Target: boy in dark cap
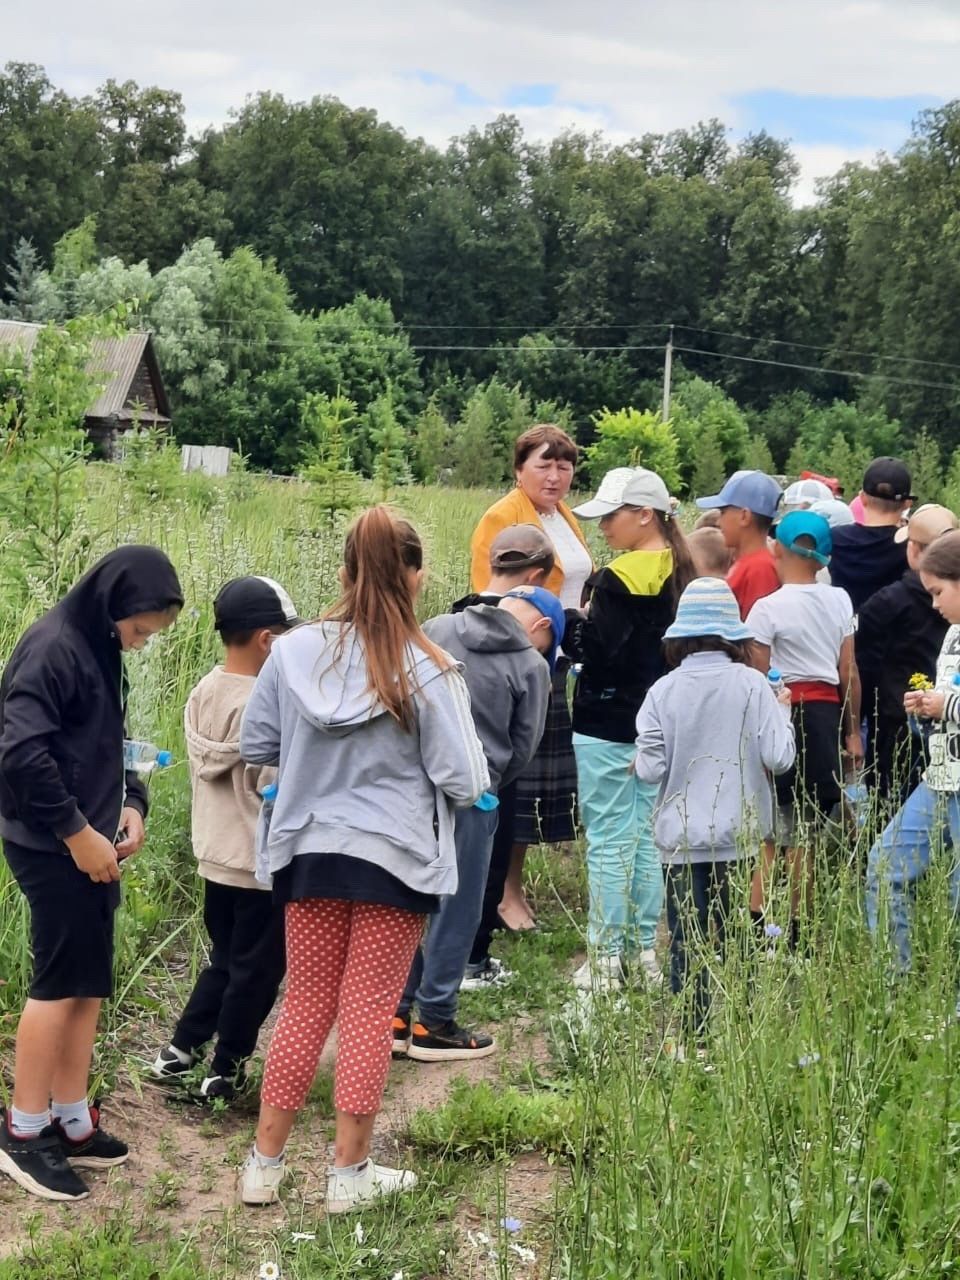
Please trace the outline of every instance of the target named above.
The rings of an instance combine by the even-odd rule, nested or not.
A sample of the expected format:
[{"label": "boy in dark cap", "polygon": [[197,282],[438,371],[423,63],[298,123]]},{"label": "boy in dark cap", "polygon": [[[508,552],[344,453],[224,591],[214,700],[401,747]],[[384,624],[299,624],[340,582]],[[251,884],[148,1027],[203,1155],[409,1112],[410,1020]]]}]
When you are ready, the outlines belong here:
[{"label": "boy in dark cap", "polygon": [[871,462],[864,474],[861,495],[865,516],[864,525],[854,524],[834,530],[830,572],[832,584],[848,592],[855,612],[877,591],[899,580],[908,568],[905,543],[895,540],[903,515],[913,502],[911,473],[902,461],[889,457],[880,457]]},{"label": "boy in dark cap", "polygon": [[541,586],[554,567],[555,559],[553,544],[548,536],[540,527],[529,524],[517,524],[502,530],[491,543],[489,555],[490,577],[487,585],[482,592],[472,593],[452,603],[451,612],[455,613],[477,604],[495,604],[509,591],[520,586]]},{"label": "boy in dark cap", "polygon": [[199,976],[169,1044],[159,1052],[151,1070],[157,1079],[175,1079],[191,1072],[200,1060],[202,1048],[216,1035],[216,1045],[209,1071],[198,1088],[202,1100],[232,1099],[245,1062],[255,1047],[261,1025],[272,1008],[285,968],[283,908],[275,906],[269,889],[254,878],[255,840],[263,787],[274,781],[276,770],[244,764],[239,751],[241,721],[248,699],[275,639],[300,622],[287,591],[270,578],[251,576],[229,580],[214,601],[215,625],[225,649],[224,663],[207,674],[188,696],[184,718],[192,787],[192,841],[204,887],[204,921],[211,944],[209,963]]}]

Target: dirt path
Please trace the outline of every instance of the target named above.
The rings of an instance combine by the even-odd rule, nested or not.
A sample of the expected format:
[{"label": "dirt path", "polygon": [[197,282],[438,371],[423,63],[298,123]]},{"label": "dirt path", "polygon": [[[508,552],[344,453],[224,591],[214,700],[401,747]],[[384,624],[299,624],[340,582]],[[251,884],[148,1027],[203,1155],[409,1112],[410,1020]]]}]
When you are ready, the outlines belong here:
[{"label": "dirt path", "polygon": [[[102,1173],[83,1173],[92,1191],[82,1210],[86,1222],[106,1223],[120,1211],[146,1238],[157,1225],[172,1233],[195,1233],[206,1254],[215,1249],[236,1206],[237,1171],[249,1147],[256,1115],[252,1112],[212,1115],[200,1108],[181,1105],[164,1089],[127,1083],[113,1092],[106,1105],[105,1125],[131,1142],[132,1154],[125,1166]],[[419,1064],[402,1060],[393,1064],[374,1145],[374,1156],[395,1164],[399,1140],[413,1111],[441,1106],[457,1076],[475,1082],[501,1079],[517,1063],[547,1058],[543,1040],[531,1026],[519,1026],[504,1050],[481,1061],[450,1064]],[[233,1234],[312,1231],[321,1217],[331,1119],[328,1107],[311,1102],[298,1125],[288,1155],[294,1193],[280,1206],[235,1216]],[[42,1236],[75,1224],[78,1208],[28,1198],[6,1178],[0,1178],[0,1256],[12,1254],[34,1233]],[[530,1223],[551,1213],[558,1171],[536,1155],[519,1156],[505,1175],[509,1214]],[[456,1206],[455,1225],[464,1238],[463,1262],[456,1267],[457,1276],[483,1276],[490,1268],[482,1237],[490,1233],[490,1218],[471,1200]],[[331,1071],[335,1046],[331,1041],[324,1054],[319,1078]]]}]

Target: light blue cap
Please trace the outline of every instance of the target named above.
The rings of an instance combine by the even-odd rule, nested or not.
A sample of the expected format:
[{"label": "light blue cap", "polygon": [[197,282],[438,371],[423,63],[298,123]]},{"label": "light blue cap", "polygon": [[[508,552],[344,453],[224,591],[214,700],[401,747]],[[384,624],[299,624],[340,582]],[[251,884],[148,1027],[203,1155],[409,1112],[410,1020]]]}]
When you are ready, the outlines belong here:
[{"label": "light blue cap", "polygon": [[758,515],[772,519],[776,514],[784,492],[773,478],[758,470],[739,470],[728,479],[718,494],[696,499],[696,505],[703,509],[714,509],[726,507],[734,507],[746,509]]}]

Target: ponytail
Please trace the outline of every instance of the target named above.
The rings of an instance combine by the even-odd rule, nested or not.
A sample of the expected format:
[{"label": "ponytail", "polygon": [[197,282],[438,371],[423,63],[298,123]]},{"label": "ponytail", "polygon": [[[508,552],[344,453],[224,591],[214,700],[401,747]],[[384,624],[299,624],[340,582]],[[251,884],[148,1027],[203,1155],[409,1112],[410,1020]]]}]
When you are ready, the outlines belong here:
[{"label": "ponytail", "polygon": [[420,648],[444,670],[452,666],[449,657],[425,636],[416,618],[408,573],[423,569],[423,547],[414,527],[381,504],[362,513],[348,530],[344,551],[344,589],[338,602],[324,615],[324,619],[344,623],[340,653],[349,629],[353,629],[364,647],[369,690],[387,712],[408,732],[414,725],[413,696],[417,689],[408,672],[410,645]]},{"label": "ponytail", "polygon": [[654,515],[662,537],[671,550],[673,559],[672,582],[672,590],[675,603],[688,585],[698,576],[688,542],[676,518],[654,509]]}]

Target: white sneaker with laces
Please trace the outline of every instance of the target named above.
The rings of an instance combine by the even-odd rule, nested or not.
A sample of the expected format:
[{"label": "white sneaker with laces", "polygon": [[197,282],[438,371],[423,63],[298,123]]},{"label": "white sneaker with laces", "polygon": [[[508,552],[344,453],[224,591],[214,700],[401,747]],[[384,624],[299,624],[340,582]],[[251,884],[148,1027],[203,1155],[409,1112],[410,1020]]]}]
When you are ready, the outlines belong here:
[{"label": "white sneaker with laces", "polygon": [[651,988],[658,988],[662,986],[664,981],[664,974],[658,960],[656,952],[652,947],[640,951],[631,964],[631,968],[639,985],[645,985]]},{"label": "white sneaker with laces", "polygon": [[263,1165],[251,1151],[243,1168],[240,1181],[240,1196],[242,1203],[249,1205],[261,1205],[279,1202],[279,1188],[286,1171],[283,1159],[277,1165]]},{"label": "white sneaker with laces", "polygon": [[618,954],[589,956],[573,975],[573,985],[577,990],[599,992],[609,992],[618,990],[623,986],[624,975],[621,958]]},{"label": "white sneaker with laces", "polygon": [[375,1164],[371,1159],[360,1172],[351,1176],[343,1176],[337,1168],[328,1169],[326,1201],[328,1214],[335,1214],[361,1208],[383,1197],[409,1190],[417,1185],[417,1177],[412,1171],[395,1169]]}]

